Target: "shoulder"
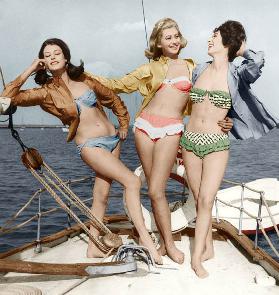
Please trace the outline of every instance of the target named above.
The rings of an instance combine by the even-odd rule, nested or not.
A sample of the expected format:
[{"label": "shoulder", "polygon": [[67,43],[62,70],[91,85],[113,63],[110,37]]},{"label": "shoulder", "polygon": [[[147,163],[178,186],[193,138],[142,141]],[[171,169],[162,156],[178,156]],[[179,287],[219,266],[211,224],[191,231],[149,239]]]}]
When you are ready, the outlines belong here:
[{"label": "shoulder", "polygon": [[49,92],[49,90],[53,89],[53,87],[54,83],[53,78],[49,78],[51,79],[48,79],[46,83],[36,88],[37,89],[40,91],[43,91],[46,96]]},{"label": "shoulder", "polygon": [[195,68],[193,70],[193,75],[199,76],[202,71],[211,63],[209,60],[208,62],[204,62],[202,63],[196,64]]},{"label": "shoulder", "polygon": [[90,85],[93,84],[100,84],[100,82],[96,79],[94,78],[92,73],[86,72],[85,72],[81,74],[78,80],[82,82],[87,83],[87,84],[90,83]]},{"label": "shoulder", "polygon": [[150,63],[140,65],[137,69],[136,67],[136,71],[142,72],[142,73],[146,74],[150,73],[151,64],[154,62],[152,62]]},{"label": "shoulder", "polygon": [[191,58],[188,58],[184,59],[189,67],[193,68],[197,66],[196,62],[192,59]]}]

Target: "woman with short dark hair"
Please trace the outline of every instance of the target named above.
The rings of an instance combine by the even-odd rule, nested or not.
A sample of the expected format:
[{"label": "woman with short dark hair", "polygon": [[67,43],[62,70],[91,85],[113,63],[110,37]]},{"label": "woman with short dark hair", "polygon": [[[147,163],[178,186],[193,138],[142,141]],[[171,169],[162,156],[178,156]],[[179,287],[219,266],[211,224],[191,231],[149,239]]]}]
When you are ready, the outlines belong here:
[{"label": "woman with short dark hair", "polygon": [[[278,120],[271,115],[251,91],[250,84],[260,77],[264,62],[263,53],[245,49],[246,34],[242,25],[235,21],[227,21],[213,31],[213,35],[208,39],[208,53],[214,60],[198,65],[193,72],[193,86],[189,93],[192,104],[192,114],[180,142],[183,148],[183,157],[189,186],[193,193],[196,202],[197,216],[195,230],[195,242],[191,261],[191,265],[197,276],[202,278],[209,275],[203,266],[202,262],[213,257],[214,253],[212,239],[211,213],[214,200],[224,175],[229,156],[230,141],[228,135],[221,130],[218,122],[227,116],[233,119],[232,136],[238,139],[245,139],[251,137],[258,138],[273,128],[278,124]],[[232,62],[237,56],[241,56],[245,59],[240,66],[236,67]]]}]

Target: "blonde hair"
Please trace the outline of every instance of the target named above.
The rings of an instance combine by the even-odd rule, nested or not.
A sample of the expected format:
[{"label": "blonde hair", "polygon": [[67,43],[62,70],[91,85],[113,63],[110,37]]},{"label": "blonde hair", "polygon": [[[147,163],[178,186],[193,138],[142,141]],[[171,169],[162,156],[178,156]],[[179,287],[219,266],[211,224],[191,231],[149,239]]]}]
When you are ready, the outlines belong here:
[{"label": "blonde hair", "polygon": [[157,60],[162,54],[162,49],[158,47],[160,43],[164,29],[175,28],[177,29],[179,36],[181,40],[181,43],[179,51],[187,45],[187,41],[182,35],[178,26],[178,25],[173,19],[169,18],[163,18],[158,21],[155,25],[152,31],[149,41],[149,49],[145,49],[145,56],[149,59]]}]

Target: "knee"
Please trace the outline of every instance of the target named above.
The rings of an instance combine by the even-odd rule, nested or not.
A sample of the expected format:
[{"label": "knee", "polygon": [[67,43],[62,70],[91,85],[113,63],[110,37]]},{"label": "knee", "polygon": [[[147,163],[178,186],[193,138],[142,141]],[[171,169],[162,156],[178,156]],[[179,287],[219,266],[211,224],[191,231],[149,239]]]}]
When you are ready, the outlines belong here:
[{"label": "knee", "polygon": [[139,177],[133,174],[127,179],[127,183],[126,188],[131,188],[140,190],[141,186],[141,181]]},{"label": "knee", "polygon": [[197,201],[197,206],[199,209],[212,210],[213,205],[214,201],[214,198],[213,198],[208,195],[200,195]]},{"label": "knee", "polygon": [[163,193],[160,189],[157,188],[159,187],[153,186],[152,184],[149,186],[148,193],[152,201],[156,201],[162,198],[164,194]]},{"label": "knee", "polygon": [[108,201],[109,191],[109,190],[102,187],[94,187],[93,194],[93,200],[96,202],[102,203],[106,205]]},{"label": "knee", "polygon": [[194,190],[191,190],[191,192],[195,202],[195,205],[197,208],[199,196],[199,192]]},{"label": "knee", "polygon": [[93,203],[97,204],[95,203],[97,203],[101,205],[106,207],[108,203],[108,194],[106,193],[107,194],[103,193],[103,194],[98,192],[94,192],[93,197]]}]

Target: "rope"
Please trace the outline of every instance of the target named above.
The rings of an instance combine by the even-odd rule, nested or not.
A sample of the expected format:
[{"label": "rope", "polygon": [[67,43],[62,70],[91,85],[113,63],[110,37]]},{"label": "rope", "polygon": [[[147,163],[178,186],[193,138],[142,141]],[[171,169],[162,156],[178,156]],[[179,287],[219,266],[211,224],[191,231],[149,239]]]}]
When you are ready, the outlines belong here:
[{"label": "rope", "polygon": [[259,219],[258,223],[259,221],[259,225],[262,232],[269,245],[277,257],[279,258],[279,254],[275,247],[274,246],[270,239],[266,233],[266,232],[263,226],[262,227],[262,223]]},{"label": "rope", "polygon": [[263,191],[259,191],[248,186],[244,183],[232,182],[234,181],[226,180],[222,180],[227,183],[235,185],[239,185],[249,190],[260,194],[260,197],[264,204],[267,210],[268,214],[267,216],[262,216],[260,218],[251,214],[246,210],[243,208],[235,206],[225,201],[217,199],[220,202],[230,207],[240,210],[246,214],[251,218],[257,220],[260,228],[264,236],[270,247],[273,251],[277,257],[279,257],[279,253],[274,246],[272,242],[266,233],[261,221],[263,217],[269,217],[271,220],[278,237],[279,237],[279,231],[277,227],[277,225],[271,212],[266,200],[264,196],[264,192]]},{"label": "rope", "polygon": [[72,285],[70,286],[65,290],[61,293],[57,294],[59,295],[63,295],[67,294],[74,289],[88,280],[91,277],[85,277],[81,279],[76,282]]},{"label": "rope", "polygon": [[3,88],[5,88],[5,84],[3,72],[1,66],[0,67],[0,73],[2,82]]},{"label": "rope", "polygon": [[268,205],[264,196],[264,194],[261,194],[262,199],[267,210],[272,222],[274,228],[277,234],[277,235],[279,239],[279,231],[277,227],[277,225],[275,221]]},{"label": "rope", "polygon": [[[65,184],[53,171],[45,162],[43,164],[44,166],[51,175],[52,176],[56,179],[63,189],[76,201],[75,206],[79,208],[83,213],[89,217],[92,222],[94,226],[101,230],[102,232],[107,233],[111,233],[111,231],[97,218],[93,215],[90,209],[86,206],[84,204],[77,195],[75,195],[71,189],[67,186]],[[61,193],[62,191],[59,186],[56,186],[57,190],[58,189]],[[66,195],[63,191],[63,195],[65,195],[66,197]]]},{"label": "rope", "polygon": [[38,215],[37,214],[33,216],[32,217],[25,221],[20,224],[8,229],[4,228],[1,228],[0,236],[16,231],[18,229],[19,229],[30,222],[36,219],[37,217],[38,219]]},{"label": "rope", "polygon": [[[220,201],[217,197],[216,199],[221,203],[222,203],[227,206],[230,207],[240,210],[241,208],[237,206],[231,204],[225,201],[221,200]],[[249,216],[251,218],[256,220],[257,218],[257,217],[251,214],[246,210],[243,208],[243,212]]]},{"label": "rope", "polygon": [[224,179],[223,178],[223,182],[230,184],[242,186],[246,188],[247,189],[260,194],[264,192],[262,191],[260,191],[252,188],[248,186],[244,183],[241,183],[228,180]]},{"label": "rope", "polygon": [[[65,211],[79,224],[84,231],[89,237],[103,252],[107,252],[110,248],[107,247],[92,235],[88,229],[75,213],[71,210],[55,192],[45,180],[31,167],[29,169],[30,171],[33,175],[47,190],[50,194],[55,200],[63,209]],[[45,174],[46,179],[49,180],[46,176]]]},{"label": "rope", "polygon": [[[23,151],[24,151],[28,148],[27,147],[22,141],[18,133],[14,128],[13,121],[13,112],[15,109],[15,107],[11,106],[8,114],[9,116],[9,118],[5,121],[9,121],[9,125],[8,127],[11,131],[12,137],[16,139],[16,140],[20,145]],[[3,88],[5,88],[5,84],[3,72],[1,66],[0,67],[0,72]]]},{"label": "rope", "polygon": [[40,191],[36,191],[26,203],[27,204],[25,204],[10,218],[4,223],[3,227],[0,227],[0,231],[1,231],[16,220],[17,217],[29,206],[34,199],[41,191],[39,190]]}]

